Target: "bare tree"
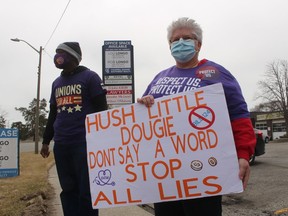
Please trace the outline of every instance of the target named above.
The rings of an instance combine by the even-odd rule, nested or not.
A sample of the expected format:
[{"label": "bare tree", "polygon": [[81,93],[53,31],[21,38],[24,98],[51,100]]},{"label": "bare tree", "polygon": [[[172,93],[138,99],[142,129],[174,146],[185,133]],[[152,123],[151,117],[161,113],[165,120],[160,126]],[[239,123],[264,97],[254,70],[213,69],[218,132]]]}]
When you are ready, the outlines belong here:
[{"label": "bare tree", "polygon": [[275,112],[279,111],[277,107],[273,104],[275,104],[275,102],[271,103],[270,102],[268,103],[261,103],[256,105],[252,108],[249,110],[252,112]]},{"label": "bare tree", "polygon": [[286,130],[286,134],[288,134],[288,62],[285,60],[277,60],[267,65],[267,69],[263,76],[265,76],[264,80],[259,81],[258,83],[261,93],[258,97],[259,98],[260,98],[266,103],[270,104],[274,111],[278,111],[283,114],[285,120]]}]

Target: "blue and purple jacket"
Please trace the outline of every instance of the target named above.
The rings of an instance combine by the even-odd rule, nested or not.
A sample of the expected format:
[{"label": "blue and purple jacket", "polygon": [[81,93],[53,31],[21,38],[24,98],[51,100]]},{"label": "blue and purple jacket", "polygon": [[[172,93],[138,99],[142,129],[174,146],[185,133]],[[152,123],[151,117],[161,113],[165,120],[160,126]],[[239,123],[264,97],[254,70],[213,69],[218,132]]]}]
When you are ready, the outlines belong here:
[{"label": "blue and purple jacket", "polygon": [[187,91],[217,83],[222,83],[226,99],[234,137],[235,141],[238,158],[243,158],[249,160],[250,157],[254,152],[256,141],[254,132],[250,118],[250,114],[247,108],[247,105],[243,96],[238,82],[232,74],[222,66],[211,61],[204,59],[194,68],[184,69],[173,66],[158,73],[149,85],[143,95],[151,95],[155,98]]}]

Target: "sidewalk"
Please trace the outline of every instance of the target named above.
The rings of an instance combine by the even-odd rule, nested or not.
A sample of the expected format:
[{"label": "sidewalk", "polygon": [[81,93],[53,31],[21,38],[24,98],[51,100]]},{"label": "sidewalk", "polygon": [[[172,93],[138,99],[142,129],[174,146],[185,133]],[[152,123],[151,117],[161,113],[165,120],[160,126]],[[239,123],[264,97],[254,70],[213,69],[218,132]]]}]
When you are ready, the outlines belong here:
[{"label": "sidewalk", "polygon": [[[54,199],[52,203],[52,206],[49,206],[50,215],[57,216],[63,216],[62,208],[60,199],[59,195],[61,191],[55,165],[50,169],[48,179],[50,184],[54,187],[55,193]],[[130,206],[128,207],[118,207],[106,209],[100,209],[100,213],[99,216],[150,216],[154,215],[137,206]]]}]

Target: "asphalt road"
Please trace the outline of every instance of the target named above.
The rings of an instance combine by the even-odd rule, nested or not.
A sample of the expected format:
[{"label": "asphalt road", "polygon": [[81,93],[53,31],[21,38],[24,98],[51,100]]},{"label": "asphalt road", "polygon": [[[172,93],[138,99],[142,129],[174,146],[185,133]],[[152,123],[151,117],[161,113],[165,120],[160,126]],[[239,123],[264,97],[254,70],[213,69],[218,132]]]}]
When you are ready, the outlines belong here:
[{"label": "asphalt road", "polygon": [[251,166],[251,175],[247,190],[240,194],[234,195],[224,196],[223,203],[223,216],[270,216],[275,215],[284,216],[288,215],[288,146],[288,142],[277,143],[273,142],[269,142],[266,146],[266,154],[256,158],[255,165]]},{"label": "asphalt road", "polygon": [[[255,164],[251,168],[251,175],[247,190],[239,194],[227,195],[223,197],[223,216],[288,216],[288,142],[277,143],[275,142],[269,142],[266,146],[266,153],[260,157],[256,157]],[[35,143],[29,142],[31,143],[20,143],[20,152],[34,151],[35,147]],[[39,141],[39,152],[42,145]],[[51,151],[53,147],[53,142],[50,147]]]}]

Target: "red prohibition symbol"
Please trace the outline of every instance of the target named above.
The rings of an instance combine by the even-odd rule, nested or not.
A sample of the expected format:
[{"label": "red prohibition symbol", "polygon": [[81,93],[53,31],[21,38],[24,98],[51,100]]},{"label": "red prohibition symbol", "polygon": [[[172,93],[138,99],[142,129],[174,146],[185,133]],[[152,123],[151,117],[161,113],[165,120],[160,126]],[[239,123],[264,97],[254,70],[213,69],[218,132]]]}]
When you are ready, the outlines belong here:
[{"label": "red prohibition symbol", "polygon": [[189,115],[189,122],[192,127],[198,130],[203,130],[208,128],[212,126],[215,120],[215,114],[213,110],[209,107],[205,106],[199,106],[191,110],[191,111]]}]

